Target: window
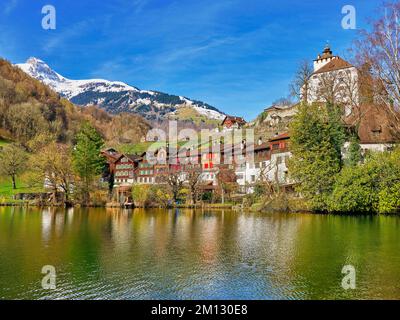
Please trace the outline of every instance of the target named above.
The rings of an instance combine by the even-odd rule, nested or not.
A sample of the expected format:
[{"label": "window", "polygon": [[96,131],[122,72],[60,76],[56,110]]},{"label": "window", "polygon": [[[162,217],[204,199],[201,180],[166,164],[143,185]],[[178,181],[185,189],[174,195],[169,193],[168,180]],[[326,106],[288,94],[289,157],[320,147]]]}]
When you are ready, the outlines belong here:
[{"label": "window", "polygon": [[255,180],[255,175],[251,175],[251,182],[255,182],[256,178]]}]

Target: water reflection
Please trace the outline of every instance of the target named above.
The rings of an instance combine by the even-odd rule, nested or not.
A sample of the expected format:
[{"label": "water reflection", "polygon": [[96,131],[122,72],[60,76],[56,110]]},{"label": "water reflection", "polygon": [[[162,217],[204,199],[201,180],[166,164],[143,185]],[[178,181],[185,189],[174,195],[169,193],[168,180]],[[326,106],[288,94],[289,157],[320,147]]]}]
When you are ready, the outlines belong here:
[{"label": "water reflection", "polygon": [[[399,280],[400,260],[398,254],[400,247],[400,219],[395,217],[351,217],[304,215],[284,215],[237,213],[230,211],[161,210],[79,209],[38,209],[0,208],[0,298],[154,299],[263,299],[400,298]],[[344,291],[341,287],[341,270],[344,264],[353,264],[357,270],[357,291]],[[42,265],[55,265],[57,272],[57,290],[49,292],[40,288]]]}]

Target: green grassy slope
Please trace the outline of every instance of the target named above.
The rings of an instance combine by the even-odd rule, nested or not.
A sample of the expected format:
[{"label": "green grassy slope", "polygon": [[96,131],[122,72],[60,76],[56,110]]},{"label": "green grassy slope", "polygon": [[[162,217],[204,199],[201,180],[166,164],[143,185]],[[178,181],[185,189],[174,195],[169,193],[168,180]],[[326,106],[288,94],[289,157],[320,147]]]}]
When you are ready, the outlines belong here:
[{"label": "green grassy slope", "polygon": [[0,177],[0,203],[3,202],[11,202],[12,200],[13,195],[20,193],[26,193],[43,192],[43,189],[39,188],[35,188],[29,187],[27,182],[26,179],[22,178],[17,179],[16,186],[17,184],[17,189],[15,190],[12,189],[12,183],[10,178],[6,177]]},{"label": "green grassy slope", "polygon": [[2,147],[10,143],[11,142],[0,137],[0,147]]}]

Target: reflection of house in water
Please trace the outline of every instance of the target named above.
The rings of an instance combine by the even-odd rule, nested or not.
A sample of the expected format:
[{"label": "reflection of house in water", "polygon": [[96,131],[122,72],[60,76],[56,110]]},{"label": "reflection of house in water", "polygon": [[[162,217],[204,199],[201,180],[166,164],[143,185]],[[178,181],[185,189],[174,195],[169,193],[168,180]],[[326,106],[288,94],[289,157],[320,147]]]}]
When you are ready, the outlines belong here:
[{"label": "reflection of house in water", "polygon": [[42,215],[41,227],[42,231],[42,241],[47,242],[49,241],[51,237],[52,221],[52,215],[50,211],[51,210],[43,210],[41,215]]},{"label": "reflection of house in water", "polygon": [[70,210],[66,211],[64,209],[54,208],[50,208],[48,209],[44,209],[41,214],[41,218],[42,238],[43,241],[50,241],[52,237],[60,237],[63,235],[66,222],[66,220],[71,211]]},{"label": "reflection of house in water", "polygon": [[200,248],[202,262],[209,263],[207,264],[212,264],[217,261],[219,245],[220,245],[220,233],[221,217],[217,214],[213,214],[210,218],[201,220],[201,228],[197,231],[201,233],[199,237],[200,244]]},{"label": "reflection of house in water", "polygon": [[125,209],[107,208],[107,214],[111,222],[111,226],[110,235],[114,245],[114,249],[119,251],[120,250],[125,250],[129,249],[130,245],[130,240],[132,236],[132,224],[131,226],[132,218],[132,213]]}]

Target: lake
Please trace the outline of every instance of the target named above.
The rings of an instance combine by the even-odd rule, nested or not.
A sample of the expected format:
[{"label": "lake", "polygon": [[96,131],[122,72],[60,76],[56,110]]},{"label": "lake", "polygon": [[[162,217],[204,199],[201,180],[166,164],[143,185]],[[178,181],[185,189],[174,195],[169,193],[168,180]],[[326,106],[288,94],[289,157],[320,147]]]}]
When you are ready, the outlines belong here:
[{"label": "lake", "polygon": [[[400,217],[366,216],[359,217],[301,214],[261,214],[214,210],[174,210],[68,209],[33,209],[0,207],[0,299],[384,299],[400,299]],[[342,267],[351,264],[356,270],[356,290],[343,290],[342,285]],[[56,273],[56,289],[42,289],[42,268],[47,265],[54,266]]]}]

